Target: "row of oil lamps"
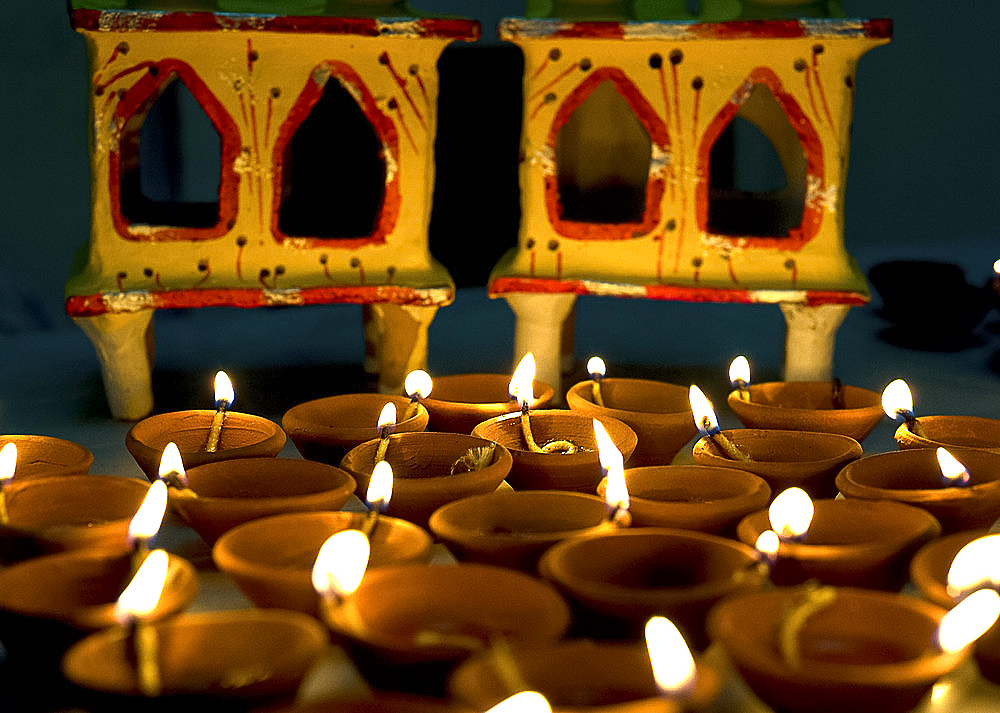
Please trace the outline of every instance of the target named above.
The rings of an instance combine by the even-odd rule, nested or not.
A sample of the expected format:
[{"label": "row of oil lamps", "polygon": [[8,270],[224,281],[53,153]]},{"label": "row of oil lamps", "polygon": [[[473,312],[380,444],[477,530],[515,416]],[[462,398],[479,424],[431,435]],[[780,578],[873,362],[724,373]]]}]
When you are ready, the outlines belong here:
[{"label": "row of oil lamps", "polygon": [[[93,456],[80,445],[41,436],[0,436],[0,559],[0,633],[14,665],[21,652],[58,651],[63,675],[82,689],[150,697],[194,693],[271,701],[293,691],[333,636],[377,689],[418,689],[440,697],[421,701],[429,709],[526,711],[547,697],[556,710],[605,705],[612,710],[710,710],[725,676],[699,652],[714,641],[757,696],[778,710],[908,710],[973,651],[985,677],[1000,681],[1000,633],[990,628],[1000,612],[997,536],[987,530],[1000,513],[1000,423],[971,417],[915,417],[908,387],[896,381],[880,394],[849,385],[796,382],[751,385],[746,360],[734,361],[728,403],[747,428],[724,431],[702,391],[649,380],[605,378],[602,362],[588,364],[592,378],[567,392],[568,409],[546,409],[554,389],[537,381],[529,354],[509,380],[505,375],[410,376],[404,397],[356,394],[317,399],[289,409],[280,427],[266,419],[231,411],[234,390],[223,373],[216,379],[216,410],[158,414],[134,425],[125,444],[151,481],[88,474]],[[253,610],[178,615],[195,597],[198,575],[185,559],[150,548],[168,505],[212,547],[212,557],[259,608]],[[895,435],[900,451],[862,457],[861,442],[885,414],[904,421]],[[429,565],[434,534],[462,564]],[[41,621],[60,621],[66,643],[37,640]],[[693,465],[668,465],[698,432]],[[367,513],[341,511],[353,492],[365,497]],[[277,458],[288,434],[305,459]],[[213,656],[192,660],[183,653],[212,646]],[[910,580],[923,598],[897,593]],[[328,710],[355,710],[339,701]]]}]

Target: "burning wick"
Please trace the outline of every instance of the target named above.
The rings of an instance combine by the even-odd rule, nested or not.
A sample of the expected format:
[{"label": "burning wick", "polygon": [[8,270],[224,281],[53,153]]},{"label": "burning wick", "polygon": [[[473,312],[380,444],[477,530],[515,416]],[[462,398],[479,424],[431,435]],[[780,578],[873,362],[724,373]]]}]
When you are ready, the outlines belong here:
[{"label": "burning wick", "polygon": [[963,487],[969,485],[971,477],[969,472],[965,466],[960,462],[948,451],[944,448],[938,447],[936,451],[936,455],[945,485],[955,487]]},{"label": "burning wick", "polygon": [[970,594],[944,615],[939,623],[935,633],[935,641],[939,649],[947,654],[959,651],[972,643],[993,626],[1000,614],[1000,594],[991,589],[980,589]]},{"label": "burning wick", "polygon": [[433,384],[431,378],[427,372],[422,370],[413,370],[407,374],[404,383],[404,392],[411,399],[404,416],[403,420],[407,420],[415,416],[418,408],[418,403],[422,403],[431,393]]},{"label": "burning wick", "polygon": [[394,403],[390,402],[385,405],[380,413],[377,426],[380,440],[375,455],[375,461],[376,465],[384,460],[385,454],[389,444],[389,437],[394,432],[396,424],[396,409]]},{"label": "burning wick", "polygon": [[326,618],[339,620],[356,632],[362,632],[365,627],[355,606],[350,604],[350,598],[362,582],[370,557],[370,542],[364,533],[355,529],[347,529],[333,534],[323,544],[318,553],[311,572],[312,584],[320,599],[320,607]]},{"label": "burning wick", "polygon": [[158,478],[168,486],[174,488],[177,494],[186,497],[197,497],[196,493],[188,487],[188,481],[179,450],[175,442],[170,442],[165,446],[158,469]]},{"label": "burning wick", "polygon": [[115,618],[126,630],[128,656],[133,658],[141,693],[148,697],[158,696],[161,691],[161,680],[158,659],[159,637],[156,629],[144,621],[157,607],[167,577],[169,561],[167,553],[163,550],[155,550],[149,554],[129,584],[118,598],[114,611]]},{"label": "burning wick", "polygon": [[9,516],[7,506],[5,489],[14,476],[17,458],[17,448],[15,442],[9,442],[0,449],[0,524],[7,525],[9,522]]},{"label": "burning wick", "polygon": [[832,392],[831,396],[832,404],[834,409],[842,409],[846,408],[843,385],[842,381],[838,378],[834,378],[832,382]]},{"label": "burning wick", "polygon": [[762,563],[770,567],[776,563],[781,541],[777,533],[773,530],[764,530],[757,539],[754,546]]},{"label": "burning wick", "polygon": [[737,461],[749,462],[750,458],[745,454],[723,434],[718,424],[717,416],[711,403],[698,386],[692,385],[689,392],[689,399],[697,428],[703,435],[709,437],[715,446],[721,451],[724,456]]},{"label": "burning wick", "polygon": [[631,523],[632,518],[629,512],[630,498],[624,474],[623,456],[611,439],[602,423],[598,419],[593,419],[593,426],[598,448],[599,457],[605,480],[605,501],[608,509],[606,520],[611,523],[620,527],[628,527]]},{"label": "burning wick", "polygon": [[606,373],[606,367],[604,361],[598,355],[590,358],[587,364],[587,368],[592,380],[592,397],[595,404],[601,407],[605,406],[602,395],[601,388],[601,383]]},{"label": "burning wick", "polygon": [[780,493],[771,504],[768,509],[768,516],[771,527],[781,542],[786,542],[800,540],[805,536],[811,524],[814,513],[814,505],[808,494],[799,487],[790,487]]},{"label": "burning wick", "polygon": [[668,619],[662,616],[653,616],[645,623],[644,634],[647,651],[656,685],[662,696],[668,698],[684,698],[694,690],[697,679],[696,665],[690,650],[676,626]]},{"label": "burning wick", "polygon": [[901,379],[896,379],[885,387],[882,396],[882,407],[887,416],[895,420],[901,418],[905,420],[908,429],[914,436],[923,437],[922,428],[914,415],[912,395],[907,383]]},{"label": "burning wick", "polygon": [[134,575],[138,570],[149,554],[149,541],[158,533],[165,513],[167,502],[167,484],[162,480],[156,480],[150,487],[141,505],[129,523],[127,539],[131,552],[131,571]]},{"label": "burning wick", "polygon": [[946,581],[948,595],[953,599],[959,599],[980,588],[997,588],[1000,583],[1000,534],[988,534],[973,540],[964,546],[954,557],[948,571]]},{"label": "burning wick", "polygon": [[522,358],[515,371],[509,384],[508,393],[517,401],[521,411],[520,418],[521,427],[524,438],[529,450],[536,452],[573,454],[578,450],[577,445],[565,440],[556,440],[548,442],[542,447],[538,446],[532,434],[529,414],[530,402],[534,399],[532,384],[535,372],[535,361],[532,353],[528,352]]},{"label": "burning wick", "polygon": [[218,447],[227,411],[232,404],[235,397],[231,381],[224,371],[219,371],[216,375],[214,384],[216,412],[213,417],[206,447],[206,452],[216,452]]},{"label": "burning wick", "polygon": [[370,539],[376,525],[379,514],[387,508],[392,493],[393,481],[393,472],[390,464],[384,460],[378,462],[373,471],[366,494],[369,510],[366,514],[360,529]]},{"label": "burning wick", "polygon": [[733,387],[737,389],[741,400],[749,402],[750,398],[749,384],[750,380],[750,366],[746,356],[740,355],[733,359],[729,368],[729,378]]}]

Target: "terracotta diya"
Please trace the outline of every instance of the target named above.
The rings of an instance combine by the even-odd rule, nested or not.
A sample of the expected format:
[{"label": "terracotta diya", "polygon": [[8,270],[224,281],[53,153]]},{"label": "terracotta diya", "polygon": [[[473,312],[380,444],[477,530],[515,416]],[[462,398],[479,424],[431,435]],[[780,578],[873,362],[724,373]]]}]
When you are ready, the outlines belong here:
[{"label": "terracotta diya", "polygon": [[893,500],[924,508],[938,519],[945,533],[969,529],[988,527],[1000,516],[1000,454],[977,449],[950,449],[951,454],[968,468],[970,476],[969,484],[962,487],[945,485],[934,448],[897,451],[867,456],[847,465],[836,478],[836,485],[845,497],[869,500]]},{"label": "terracotta diya", "polygon": [[[479,436],[453,433],[426,432],[418,433],[393,434],[389,438],[385,459],[392,467],[393,475],[392,497],[384,513],[425,526],[430,515],[443,504],[466,496],[492,492],[504,481],[511,469],[512,460],[509,450]],[[363,497],[367,492],[380,439],[374,439],[355,447],[343,459],[340,466],[355,478],[359,497]]]},{"label": "terracotta diya", "polygon": [[[429,413],[428,429],[436,431],[443,431],[469,434],[478,423],[519,409],[518,404],[509,397],[508,388],[511,375],[477,373],[440,376],[434,377],[432,393],[421,401]],[[555,395],[552,385],[536,380],[532,382],[534,397],[529,406],[533,409],[544,408],[550,404]]]},{"label": "terracotta diya", "polygon": [[[515,490],[552,489],[594,493],[603,474],[601,468],[593,426],[593,417],[565,409],[531,410],[529,417],[534,440],[539,444],[555,441],[568,441],[578,448],[574,453],[538,452],[530,450],[522,430],[521,413],[513,413],[490,419],[479,424],[473,429],[473,435],[496,442],[510,451],[514,462],[507,480]],[[637,445],[637,436],[629,426],[614,418],[600,417],[601,422],[626,463]]]},{"label": "terracotta diya", "polygon": [[722,454],[707,435],[694,444],[693,455],[696,464],[736,468],[756,474],[769,484],[774,493],[792,486],[802,487],[813,498],[832,497],[836,495],[835,478],[842,468],[862,456],[862,448],[856,440],[840,434],[762,429],[736,429],[722,431],[723,435],[749,457],[749,461],[734,460]]},{"label": "terracotta diya", "polygon": [[282,426],[295,446],[304,458],[338,466],[346,453],[358,445],[376,437],[379,416],[386,403],[393,403],[400,418],[393,428],[393,433],[423,432],[428,424],[428,411],[421,405],[410,411],[410,398],[370,393],[358,393],[333,396],[309,401],[292,407],[282,416]]},{"label": "terracotta diya", "polygon": [[[782,541],[776,560],[771,568],[771,580],[781,586],[800,584],[812,578],[829,585],[844,585],[898,591],[908,580],[910,560],[920,547],[940,534],[941,528],[936,519],[925,510],[892,501],[840,500],[814,500],[814,516],[805,535],[794,541]],[[767,510],[761,510],[742,519],[737,527],[737,538],[752,547],[764,531],[772,529]]]},{"label": "terracotta diya", "polygon": [[516,492],[502,491],[459,499],[438,508],[429,519],[429,528],[459,560],[486,563],[534,573],[541,554],[556,543],[573,536],[618,528],[608,521],[608,508],[604,501],[596,496],[566,491],[550,491],[534,490]]},{"label": "terracotta diya", "polygon": [[555,545],[542,556],[538,567],[542,576],[556,584],[576,605],[575,624],[582,634],[604,638],[635,638],[649,617],[658,614],[669,617],[695,649],[707,646],[703,620],[710,608],[723,597],[739,592],[759,589],[767,580],[767,572],[754,549],[734,540],[697,532],[662,528],[638,528],[571,538]]},{"label": "terracotta diya", "polygon": [[[354,491],[355,481],[350,475],[339,468],[322,463],[292,458],[240,458],[204,464],[186,471],[188,489],[170,487],[168,491],[170,507],[211,546],[227,530],[243,523],[267,516],[296,511],[338,511]],[[197,496],[191,498],[187,489]]]},{"label": "terracotta diya", "polygon": [[[366,514],[341,511],[337,512],[299,512],[270,516],[242,524],[228,531],[217,540],[212,550],[212,557],[217,566],[232,577],[240,588],[257,606],[285,608],[319,616],[319,599],[311,581],[311,571],[321,546],[333,534],[348,528],[360,528]],[[369,536],[371,547],[369,567],[375,568],[391,564],[426,563],[430,561],[432,540],[428,533],[410,522],[381,515]]]},{"label": "terracotta diya", "polygon": [[[736,468],[693,465],[665,465],[625,469],[625,480],[631,499],[629,509],[634,527],[671,527],[717,534],[730,529],[746,515],[765,507],[770,500],[771,490],[766,481],[751,473]],[[603,497],[606,489],[606,478],[598,485],[597,494]]]},{"label": "terracotta diya", "polygon": [[15,477],[19,480],[50,475],[88,474],[94,459],[92,452],[84,446],[68,440],[44,435],[0,435],[0,448],[9,443],[14,443],[17,450],[17,457]]},{"label": "terracotta diya", "polygon": [[938,416],[921,416],[918,420],[921,436],[914,433],[906,422],[901,424],[895,433],[894,437],[899,449],[932,448],[943,447],[950,450],[954,448],[977,448],[1000,453],[1000,420],[973,416],[936,415]]}]

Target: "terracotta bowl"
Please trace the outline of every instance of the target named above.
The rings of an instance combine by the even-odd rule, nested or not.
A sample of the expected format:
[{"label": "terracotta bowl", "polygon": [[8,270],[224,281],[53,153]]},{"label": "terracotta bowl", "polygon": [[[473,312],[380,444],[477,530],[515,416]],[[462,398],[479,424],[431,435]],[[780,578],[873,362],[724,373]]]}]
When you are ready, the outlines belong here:
[{"label": "terracotta bowl", "polygon": [[0,435],[0,448],[11,442],[16,446],[18,455],[15,470],[15,477],[19,480],[50,475],[88,474],[94,459],[92,452],[80,444],[64,439],[40,435]]},{"label": "terracotta bowl", "polygon": [[[590,640],[572,640],[529,649],[511,649],[511,659],[527,688],[543,694],[556,712],[586,710],[637,713],[662,713],[671,710],[657,689],[645,644],[597,642]],[[459,665],[449,679],[448,687],[453,699],[473,710],[484,711],[503,700],[509,695],[509,685],[498,665],[498,655],[491,651],[478,654]],[[696,660],[696,681],[691,691],[674,699],[683,708],[704,709],[717,697],[721,687],[721,677],[716,669]]]},{"label": "terracotta bowl", "polygon": [[501,491],[488,494],[463,498],[440,507],[432,515],[429,522],[430,529],[459,560],[487,563],[534,573],[540,556],[551,546],[569,537],[617,528],[607,521],[607,505],[597,496],[565,491]]},{"label": "terracotta bowl", "polygon": [[[183,615],[153,624],[158,634],[163,695],[194,694],[232,698],[255,698],[294,692],[308,670],[328,645],[328,634],[317,620],[301,613],[283,610],[248,609]],[[140,695],[135,669],[126,645],[126,631],[119,626],[92,634],[69,648],[61,666],[65,677],[79,686],[92,690],[135,696]]]},{"label": "terracotta bowl", "polygon": [[934,449],[915,449],[891,452],[867,456],[846,466],[836,478],[836,485],[845,497],[870,500],[885,499],[898,501],[924,508],[938,519],[945,534],[968,529],[988,527],[1000,516],[1000,454],[974,449],[955,449],[948,449],[970,471],[970,484],[965,487],[942,487],[940,470]]},{"label": "terracotta bowl", "polygon": [[571,538],[554,546],[543,555],[539,564],[540,574],[551,581],[575,603],[579,614],[575,622],[580,634],[605,638],[638,638],[648,617],[657,614],[667,616],[677,625],[691,646],[701,649],[708,644],[703,626],[707,611],[724,596],[759,589],[767,580],[767,570],[760,564],[755,550],[739,542],[703,533],[665,528],[640,528]]},{"label": "terracotta bowl", "polygon": [[243,458],[204,464],[187,471],[189,487],[198,497],[189,497],[174,487],[168,488],[169,504],[210,546],[226,531],[242,523],[276,514],[305,511],[336,511],[342,507],[355,489],[354,479],[341,469],[326,464],[291,458]]},{"label": "terracotta bowl", "polygon": [[[763,479],[749,472],[733,468],[693,465],[667,465],[625,469],[625,478],[630,497],[630,511],[633,527],[670,527],[716,534],[731,530],[742,517],[765,507],[770,502],[771,489]],[[603,499],[606,489],[606,477],[598,486],[597,492]]]},{"label": "terracotta bowl", "polygon": [[[386,514],[404,519],[426,528],[429,516],[441,505],[466,496],[493,492],[510,473],[512,460],[509,451],[501,446],[495,446],[491,462],[484,468],[471,472],[451,472],[453,465],[471,449],[491,447],[491,441],[467,434],[427,432],[391,435],[385,459],[393,468],[393,491]],[[341,462],[341,467],[352,475],[357,482],[357,495],[362,498],[366,496],[379,440],[375,438],[352,449]]]},{"label": "terracotta bowl", "polygon": [[[341,530],[360,527],[365,513],[341,512],[298,512],[266,517],[242,524],[228,531],[217,540],[212,550],[212,557],[218,568],[232,577],[240,588],[257,606],[285,608],[319,616],[319,599],[312,584],[311,571],[321,546],[332,535]],[[432,540],[428,533],[409,522],[381,515],[369,537],[371,546],[369,568],[395,564],[425,563],[430,561]]]},{"label": "terracotta bowl", "polygon": [[989,533],[985,528],[959,532],[939,538],[924,545],[914,556],[910,565],[910,579],[923,597],[943,608],[950,609],[958,602],[947,593],[947,575],[955,556],[967,544]]},{"label": "terracotta bowl", "polygon": [[157,478],[163,450],[170,441],[177,444],[184,466],[188,469],[201,465],[225,460],[258,457],[274,457],[283,449],[287,437],[278,425],[265,418],[237,412],[228,413],[221,433],[218,450],[214,452],[205,451],[205,447],[215,410],[190,410],[155,415],[138,422],[126,433],[125,446],[151,482]]},{"label": "terracotta bowl", "polygon": [[[129,523],[141,504],[150,484],[139,479],[108,475],[54,475],[20,482],[16,476],[5,489],[9,516],[9,527],[4,528],[0,537],[9,543],[21,540],[34,540],[41,550],[50,552],[73,549],[106,549],[118,552],[127,551],[127,532]],[[5,546],[6,554],[13,554],[12,560],[21,559]]]},{"label": "terracotta bowl", "polygon": [[[571,490],[593,494],[602,475],[593,427],[593,417],[568,410],[553,409],[530,412],[530,419],[533,436],[539,446],[556,439],[565,439],[577,445],[580,450],[574,454],[533,452],[529,450],[522,433],[520,413],[512,413],[482,422],[473,429],[473,435],[497,442],[509,450],[513,458],[513,465],[507,481],[516,490],[546,489]],[[601,417],[601,421],[612,440],[627,462],[636,446],[638,438],[631,428],[617,419]]]},{"label": "terracotta bowl", "polygon": [[949,450],[956,448],[979,448],[1000,454],[1000,420],[980,417],[938,415],[940,416],[922,416],[917,419],[923,435],[918,436],[911,432],[905,422],[895,431],[895,441],[900,449],[931,448],[943,447]]},{"label": "terracotta bowl", "polygon": [[834,603],[810,616],[799,635],[801,663],[797,668],[788,665],[779,645],[780,624],[801,593],[800,587],[781,587],[768,591],[745,594],[720,603],[709,615],[708,626],[713,641],[719,644],[749,687],[771,708],[790,713],[901,713],[913,709],[939,678],[953,669],[966,657],[966,651],[943,655],[933,644],[933,633],[945,610],[926,601],[900,594],[849,588],[838,589]]},{"label": "terracotta bowl", "polygon": [[[799,542],[782,542],[776,563],[771,567],[771,578],[774,583],[782,586],[798,584],[813,578],[824,584],[892,590],[899,590],[908,580],[910,560],[920,547],[940,534],[941,528],[936,519],[925,510],[893,501],[840,500],[814,500],[814,516],[808,532]],[[766,509],[744,517],[737,527],[738,539],[752,547],[761,533],[771,528]]]},{"label": "terracotta bowl", "polygon": [[566,399],[570,409],[594,417],[611,417],[628,425],[637,434],[637,444],[629,462],[634,467],[670,464],[679,451],[698,434],[691,412],[688,387],[646,379],[604,378],[601,384],[602,399],[605,406],[598,406],[593,400],[593,381],[589,380],[578,383],[567,392]]},{"label": "terracotta bowl", "polygon": [[795,382],[768,382],[749,385],[750,400],[744,400],[738,391],[731,392],[726,402],[746,428],[838,433],[862,442],[885,416],[881,403],[881,394],[855,386],[842,385],[844,408],[834,408],[831,382]]},{"label": "terracotta bowl", "polygon": [[396,406],[398,420],[394,433],[423,432],[428,425],[428,412],[419,404],[412,417],[404,418],[410,408],[410,398],[402,396],[392,396],[374,393],[358,393],[326,397],[298,404],[287,411],[282,418],[282,426],[295,446],[304,458],[338,466],[346,453],[358,445],[378,436],[377,423],[382,410],[390,402]]},{"label": "terracotta bowl", "polygon": [[[430,418],[428,428],[432,430],[469,434],[478,423],[519,409],[517,403],[510,398],[508,391],[511,374],[482,374],[478,373],[434,377],[432,393],[423,402],[427,409]],[[536,409],[548,407],[554,397],[554,389],[550,384],[535,380],[533,386],[534,400],[530,407]]]},{"label": "terracotta bowl", "polygon": [[837,492],[834,482],[836,475],[847,464],[861,457],[863,448],[853,439],[839,434],[759,429],[737,429],[722,432],[752,460],[748,462],[735,461],[722,455],[708,437],[702,437],[693,447],[693,458],[697,464],[741,469],[758,475],[768,483],[774,493],[778,493],[789,487],[798,486],[814,498],[834,497]]},{"label": "terracotta bowl", "polygon": [[272,713],[474,713],[440,698],[397,693],[375,692],[369,698],[343,699],[338,698],[307,703],[298,703],[290,707],[273,710]]}]

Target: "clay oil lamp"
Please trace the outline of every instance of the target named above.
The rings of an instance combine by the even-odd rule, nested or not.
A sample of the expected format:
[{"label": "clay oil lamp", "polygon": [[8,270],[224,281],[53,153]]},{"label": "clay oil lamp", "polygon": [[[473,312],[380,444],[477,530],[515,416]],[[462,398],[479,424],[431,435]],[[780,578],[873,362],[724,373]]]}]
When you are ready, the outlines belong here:
[{"label": "clay oil lamp", "polygon": [[[867,456],[847,465],[836,478],[836,485],[846,499],[893,500],[924,508],[937,518],[946,534],[963,530],[989,527],[1000,514],[1000,454],[978,449],[949,449],[950,458],[946,463],[957,460],[963,468],[955,479],[944,475],[936,449],[924,448],[890,452]],[[961,473],[968,472],[967,480]]]},{"label": "clay oil lamp", "polygon": [[491,651],[482,652],[461,663],[449,679],[448,687],[453,699],[471,710],[482,710],[502,699],[513,685],[543,694],[557,713],[590,711],[610,713],[698,710],[707,707],[716,697],[722,684],[717,670],[702,662],[696,662],[676,627],[665,617],[653,617],[645,625],[645,643],[597,642],[590,640],[571,640],[529,649],[511,649],[506,659]]},{"label": "clay oil lamp", "polygon": [[[735,468],[697,465],[665,465],[625,469],[624,478],[631,497],[630,509],[633,527],[671,527],[717,534],[729,531],[746,515],[766,507],[770,500],[771,489],[763,479],[749,472]],[[607,480],[602,480],[597,489],[598,495],[604,496]]]},{"label": "clay oil lamp", "polygon": [[[968,656],[968,645],[996,616],[998,601],[972,602],[971,609],[954,616],[934,604],[907,595],[861,589],[803,585],[750,593],[727,599],[710,612],[708,631],[752,691],[771,708],[790,713],[901,713],[914,709],[939,678],[953,670]],[[986,612],[974,613],[968,629],[960,620],[983,602]]]},{"label": "clay oil lamp", "polygon": [[126,447],[150,481],[156,480],[158,467],[163,450],[170,441],[176,443],[186,467],[191,468],[202,464],[237,458],[274,457],[285,447],[286,433],[276,424],[266,418],[228,410],[235,398],[231,383],[222,371],[216,376],[215,410],[191,410],[154,415],[136,423],[125,436]]},{"label": "clay oil lamp", "polygon": [[[509,385],[509,391],[520,407],[520,411],[493,418],[478,424],[473,430],[473,435],[497,442],[511,452],[514,462],[507,482],[516,490],[544,489],[571,490],[593,494],[602,475],[592,417],[568,410],[546,409],[531,412],[530,405],[533,399],[532,385],[535,368],[533,355],[528,353],[520,362]],[[637,437],[632,429],[617,419],[598,417],[626,462],[637,445]]]},{"label": "clay oil lamp", "polygon": [[575,605],[575,628],[580,634],[594,637],[625,639],[638,637],[646,620],[656,614],[670,616],[694,647],[701,649],[707,645],[703,624],[708,610],[724,596],[760,588],[767,580],[767,569],[753,548],[730,539],[696,532],[662,528],[632,528],[568,539],[552,547],[541,558],[538,572],[558,586]]},{"label": "clay oil lamp", "polygon": [[39,435],[0,435],[0,448],[9,443],[14,444],[17,454],[17,472],[19,480],[50,475],[88,474],[94,459],[92,452],[83,446],[71,441],[55,437]]},{"label": "clay oil lamp", "polygon": [[813,578],[824,584],[898,590],[908,581],[910,559],[921,546],[939,535],[941,530],[937,520],[925,510],[896,502],[831,499],[812,501],[802,489],[790,488],[778,495],[768,508],[747,516],[737,525],[737,537],[746,544],[754,547],[766,531],[773,530],[779,541],[777,552],[772,554],[771,580],[781,586],[798,584]]},{"label": "clay oil lamp", "polygon": [[[519,410],[517,402],[511,399],[508,392],[510,376],[504,374],[470,373],[434,377],[433,385],[434,389],[431,395],[422,401],[428,412],[430,420],[428,426],[430,430],[460,433],[471,433],[474,427],[484,421]],[[532,382],[533,397],[529,408],[538,409],[548,407],[555,395],[553,386],[537,380]]]},{"label": "clay oil lamp", "polygon": [[355,489],[355,480],[341,469],[323,463],[291,458],[242,458],[203,464],[185,471],[179,458],[163,466],[161,477],[172,486],[168,489],[170,507],[211,546],[225,532],[242,523],[267,516],[291,512],[312,511],[337,511],[344,505]]},{"label": "clay oil lamp", "polygon": [[[383,459],[393,468],[392,498],[385,512],[389,516],[401,518],[426,528],[429,516],[441,505],[467,496],[492,492],[504,481],[510,471],[512,460],[508,450],[486,439],[471,435],[439,432],[396,433],[389,436]],[[348,451],[340,466],[356,479],[359,496],[367,491],[382,439],[372,439]]]},{"label": "clay oil lamp", "polygon": [[594,357],[587,364],[592,379],[577,383],[566,393],[566,401],[571,410],[593,417],[603,418],[610,417],[627,424],[637,435],[637,444],[629,462],[634,467],[669,464],[681,449],[696,436],[697,430],[692,421],[687,389],[677,385],[647,379],[605,378],[605,363],[598,357]]},{"label": "clay oil lamp", "polygon": [[890,418],[904,421],[893,435],[900,450],[923,448],[977,448],[1000,453],[1000,420],[981,417],[952,415],[921,416],[918,420],[914,415],[912,393],[904,380],[898,378],[885,388],[882,399],[883,409]]},{"label": "clay oil lamp", "polygon": [[691,387],[692,412],[703,437],[694,444],[692,454],[696,464],[741,469],[759,476],[776,492],[795,486],[800,487],[816,498],[836,496],[834,478],[845,465],[861,457],[862,449],[857,440],[838,434],[801,431],[790,431],[763,429],[749,429],[721,430],[712,404],[696,386]]},{"label": "clay oil lamp", "polygon": [[730,380],[734,387],[726,399],[729,406],[745,428],[837,433],[861,442],[870,434],[883,416],[880,395],[876,392],[842,383],[836,379],[831,382],[814,382],[802,381],[751,383],[749,362],[743,357],[737,357],[730,368]]}]

